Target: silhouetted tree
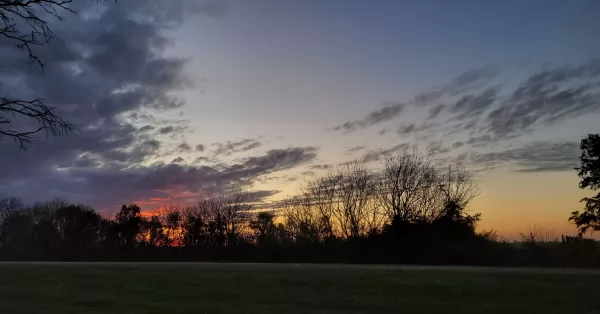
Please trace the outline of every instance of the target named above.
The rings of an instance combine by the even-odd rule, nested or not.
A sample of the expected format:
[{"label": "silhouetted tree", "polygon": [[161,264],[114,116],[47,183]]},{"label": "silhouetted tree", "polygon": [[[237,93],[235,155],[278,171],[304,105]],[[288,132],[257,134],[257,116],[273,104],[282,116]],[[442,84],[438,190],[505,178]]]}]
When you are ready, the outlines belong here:
[{"label": "silhouetted tree", "polygon": [[199,247],[205,245],[207,241],[207,227],[206,222],[202,216],[198,214],[195,210],[189,210],[184,216],[182,225],[183,241],[183,245],[186,247]]},{"label": "silhouetted tree", "polygon": [[[312,194],[305,192],[298,196],[285,201],[282,209],[286,227],[288,232],[296,243],[303,245],[313,245],[328,237],[333,237],[330,220],[323,215],[322,207],[315,208],[313,205],[315,201],[311,196]],[[319,202],[317,206],[321,206]]]},{"label": "silhouetted tree", "polygon": [[285,230],[282,224],[275,224],[274,220],[275,216],[272,212],[265,211],[257,214],[255,218],[250,221],[250,227],[254,232],[257,244],[260,245],[272,245],[284,240],[285,236]]},{"label": "silhouetted tree", "polygon": [[138,238],[140,242],[147,246],[156,247],[167,246],[168,242],[167,236],[164,234],[163,227],[162,223],[159,216],[153,215],[148,219],[144,219],[142,223],[140,235]]},{"label": "silhouetted tree", "polygon": [[367,167],[364,162],[354,161],[342,165],[335,170],[319,178],[307,182],[303,190],[304,195],[300,198],[306,202],[303,206],[308,207],[311,212],[318,216],[318,221],[323,234],[342,236],[346,238],[354,238],[366,235],[375,230],[379,229],[383,223],[385,216],[379,209],[380,205],[376,202],[377,188],[377,175]]},{"label": "silhouetted tree", "polygon": [[[581,163],[580,167],[576,169],[581,180],[578,186],[582,189],[588,188],[593,191],[600,190],[600,134],[589,134],[587,138],[581,141],[580,148],[582,151],[580,159]],[[575,211],[569,219],[577,225],[580,234],[584,234],[590,229],[596,231],[600,230],[600,191],[596,196],[584,198],[580,201],[585,202],[585,208],[583,212]]]},{"label": "silhouetted tree", "polygon": [[12,212],[7,216],[4,222],[3,229],[2,248],[4,253],[17,258],[29,257],[35,254],[34,240],[33,233],[34,223],[30,211],[22,210]]},{"label": "silhouetted tree", "polygon": [[213,207],[216,211],[215,219],[213,222],[218,225],[217,229],[224,234],[227,246],[232,246],[236,245],[244,228],[247,227],[251,215],[250,211],[255,201],[251,194],[243,191],[232,191],[225,195],[218,201],[218,205]]},{"label": "silhouetted tree", "polygon": [[179,206],[173,205],[169,205],[163,209],[159,216],[162,226],[166,242],[165,245],[168,246],[179,246],[183,245],[182,226],[182,222],[183,210]]},{"label": "silhouetted tree", "polygon": [[135,246],[137,238],[141,231],[142,220],[140,207],[134,204],[130,205],[123,205],[119,213],[115,217],[116,229],[118,232],[119,247],[128,250],[132,250]]},{"label": "silhouetted tree", "polygon": [[70,258],[84,258],[92,254],[93,250],[98,244],[100,228],[100,216],[89,207],[82,205],[71,205],[59,208],[54,215],[56,222],[57,229],[60,239],[62,256]]},{"label": "silhouetted tree", "polygon": [[440,210],[444,206],[439,197],[440,192],[435,165],[430,160],[420,153],[416,151],[403,150],[385,157],[383,173],[379,190],[380,196],[380,203],[392,220],[406,222],[414,222],[428,220],[428,217],[437,216],[435,212]]},{"label": "silhouetted tree", "polygon": [[405,223],[430,223],[447,214],[448,204],[455,204],[461,211],[465,210],[469,202],[479,194],[479,190],[476,184],[471,178],[470,173],[460,165],[452,165],[445,167],[441,167],[435,164],[427,157],[416,151],[403,150],[395,154],[386,156],[383,173],[380,184],[379,193],[380,203],[393,221]]},{"label": "silhouetted tree", "polygon": [[4,247],[4,240],[7,226],[8,222],[9,216],[17,211],[24,209],[23,203],[21,200],[15,197],[8,197],[0,199],[0,247]]}]

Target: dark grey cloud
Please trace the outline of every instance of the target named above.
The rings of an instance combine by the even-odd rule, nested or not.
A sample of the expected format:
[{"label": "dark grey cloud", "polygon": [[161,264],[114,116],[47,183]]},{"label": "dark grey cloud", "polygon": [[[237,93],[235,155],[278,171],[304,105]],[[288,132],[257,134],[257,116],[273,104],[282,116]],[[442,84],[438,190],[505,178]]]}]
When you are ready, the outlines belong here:
[{"label": "dark grey cloud", "polygon": [[200,156],[195,159],[195,163],[208,162],[212,161],[211,160],[210,158],[204,156]]},{"label": "dark grey cloud", "polygon": [[349,121],[335,127],[334,128],[335,132],[340,130],[349,132],[364,128],[383,122],[389,121],[395,118],[401,114],[406,104],[402,103],[397,103],[399,104],[388,105],[380,109],[374,111],[369,114],[364,118],[360,120],[354,121]]},{"label": "dark grey cloud", "polygon": [[450,148],[444,147],[442,141],[436,141],[429,143],[427,146],[427,153],[431,155],[438,155],[445,154],[449,152],[450,152]]},{"label": "dark grey cloud", "polygon": [[[487,82],[498,74],[498,70],[490,67],[484,67],[484,68],[472,70],[461,74],[455,78],[449,83],[432,89],[418,95],[408,102],[389,105],[373,111],[363,118],[358,120],[348,121],[333,128],[336,131],[340,131],[351,132],[395,119],[400,116],[407,106],[416,106],[420,107],[432,105],[437,101],[447,96],[453,97],[473,90],[482,86]],[[439,104],[429,110],[431,119],[435,118],[445,107]]]},{"label": "dark grey cloud", "polygon": [[236,142],[229,141],[223,144],[221,143],[213,143],[212,145],[217,148],[212,152],[216,156],[222,155],[227,156],[238,152],[242,152],[251,150],[259,147],[263,145],[259,140],[253,139],[247,138],[249,139],[244,139],[240,141]]},{"label": "dark grey cloud", "polygon": [[262,146],[262,143],[258,142],[253,142],[241,148],[242,151],[246,151]]},{"label": "dark grey cloud", "polygon": [[376,161],[383,156],[402,150],[408,149],[412,146],[411,145],[407,143],[403,143],[395,145],[393,147],[385,149],[373,149],[368,151],[363,155],[362,160],[366,162],[369,162]]},{"label": "dark grey cloud", "polygon": [[482,87],[497,75],[500,71],[489,66],[468,71],[461,74],[446,84],[432,89],[416,96],[412,102],[418,106],[429,105],[437,101],[446,96],[456,96],[469,91]]},{"label": "dark grey cloud", "polygon": [[397,134],[402,135],[407,135],[415,132],[416,130],[417,132],[417,128],[415,124],[411,124],[407,125],[404,125],[398,128],[397,133]]},{"label": "dark grey cloud", "polygon": [[500,87],[490,87],[478,93],[462,95],[449,109],[449,112],[455,114],[451,119],[455,121],[461,121],[467,118],[476,118],[486,111],[495,103],[497,95],[500,91]]},{"label": "dark grey cloud", "polygon": [[533,130],[538,127],[551,125],[564,120],[600,110],[600,60],[596,59],[575,66],[550,66],[530,76],[513,91],[508,98],[495,109],[489,113],[484,121],[485,131],[500,138],[518,135]]},{"label": "dark grey cloud", "polygon": [[461,141],[457,141],[453,143],[452,147],[455,148],[459,148],[463,146],[465,144]]},{"label": "dark grey cloud", "polygon": [[265,155],[257,157],[253,157],[247,158],[244,162],[244,166],[250,169],[272,169],[269,171],[277,170],[281,170],[306,163],[313,160],[316,157],[317,147],[293,147],[295,148],[281,149],[274,149],[267,151]]},{"label": "dark grey cloud", "polygon": [[[79,167],[74,163],[68,164],[57,173],[39,175],[40,171],[32,171],[30,175],[36,175],[35,180],[27,180],[27,190],[19,184],[14,184],[10,178],[3,176],[0,180],[0,185],[5,193],[29,200],[47,199],[57,197],[62,197],[95,205],[100,209],[115,208],[123,203],[138,202],[143,205],[153,203],[146,201],[157,197],[166,198],[180,202],[193,201],[203,193],[225,191],[231,187],[250,187],[258,177],[295,167],[310,162],[316,157],[317,149],[313,147],[292,147],[292,148],[272,150],[263,155],[253,156],[235,164],[223,164],[216,166],[192,166],[184,164],[177,158],[168,164],[158,162],[145,166],[127,163],[113,168],[108,168],[104,165]],[[27,178],[22,171],[15,171],[14,178]],[[29,152],[15,151],[18,155],[26,156]],[[34,196],[31,191],[38,191]]]},{"label": "dark grey cloud", "polygon": [[446,107],[446,105],[445,104],[441,104],[431,108],[429,111],[429,115],[427,119],[428,120],[435,119]]},{"label": "dark grey cloud", "polygon": [[333,168],[333,165],[329,164],[315,164],[310,166],[309,169],[314,170],[328,170]]},{"label": "dark grey cloud", "polygon": [[155,121],[156,124],[164,125],[157,130],[156,135],[168,135],[170,138],[175,139],[179,136],[183,134],[188,128],[189,121],[185,120],[165,120],[161,121]]},{"label": "dark grey cloud", "polygon": [[[472,145],[485,145],[484,142],[494,142],[512,139],[545,127],[551,126],[562,121],[594,112],[600,112],[600,59],[593,59],[579,64],[561,65],[545,65],[525,76],[520,84],[502,84],[497,80],[500,70],[488,67],[463,73],[449,83],[432,89],[407,102],[375,110],[361,119],[347,122],[334,128],[335,130],[354,131],[398,118],[404,109],[427,110],[426,121],[432,120],[437,121],[426,128],[416,128],[416,123],[402,126],[397,132],[402,135],[416,133],[418,138],[425,139],[438,134],[449,134],[468,133]],[[385,134],[388,128],[384,128],[381,133]]]},{"label": "dark grey cloud", "polygon": [[363,150],[367,147],[364,145],[358,145],[360,146],[355,146],[346,148],[345,152],[347,153],[345,154],[352,154]]},{"label": "dark grey cloud", "polygon": [[177,150],[180,152],[189,152],[193,149],[192,148],[189,144],[185,143],[180,143],[182,144],[178,145]]},{"label": "dark grey cloud", "polygon": [[487,135],[483,135],[469,138],[469,139],[466,143],[475,147],[482,146],[484,146],[492,142],[493,142],[493,138],[489,135],[485,134]]},{"label": "dark grey cloud", "polygon": [[[61,40],[54,41],[43,47],[37,47],[36,52],[46,65],[43,76],[39,68],[27,65],[24,54],[0,41],[0,93],[10,97],[43,98],[47,104],[56,108],[58,114],[80,126],[81,133],[65,138],[41,138],[33,142],[26,152],[13,143],[0,139],[0,189],[3,193],[24,198],[27,202],[61,197],[77,202],[89,203],[103,209],[131,202],[147,200],[156,197],[168,197],[178,201],[194,198],[205,190],[222,189],[233,184],[250,186],[255,177],[290,168],[311,160],[316,156],[316,148],[294,148],[272,151],[233,165],[197,166],[186,165],[182,158],[175,158],[172,163],[157,162],[157,158],[167,156],[166,148],[173,144],[162,140],[163,135],[174,136],[186,129],[185,121],[173,121],[161,119],[161,112],[181,108],[183,101],[177,97],[178,92],[194,85],[184,70],[189,60],[166,55],[166,49],[173,45],[173,40],[166,35],[179,26],[190,12],[211,15],[222,15],[222,6],[216,2],[208,5],[177,0],[132,1],[75,1],[70,5],[81,14],[68,14],[64,22],[53,24],[55,33]],[[186,144],[178,147],[188,152],[192,148]],[[247,143],[243,148],[257,147],[255,143]],[[184,9],[191,4],[195,9]]]},{"label": "dark grey cloud", "polygon": [[158,130],[159,133],[162,134],[167,134],[171,133],[175,130],[174,126],[165,126],[167,127],[163,127]]},{"label": "dark grey cloud", "polygon": [[247,192],[248,196],[251,200],[260,201],[261,201],[266,198],[270,197],[277,194],[281,192],[282,191],[276,190],[260,190],[258,191],[253,191]]},{"label": "dark grey cloud", "polygon": [[475,153],[470,155],[470,161],[475,164],[489,167],[504,164],[513,164],[518,167],[518,171],[525,172],[564,171],[572,171],[577,165],[580,152],[578,142],[558,142],[540,141],[530,143],[520,147],[508,149],[500,152],[480,153]]},{"label": "dark grey cloud", "polygon": [[146,132],[151,131],[155,129],[154,127],[150,125],[145,125],[147,126],[144,126],[140,128],[139,129],[140,132]]},{"label": "dark grey cloud", "polygon": [[175,158],[172,162],[173,163],[181,163],[186,161],[181,157],[179,157]]}]

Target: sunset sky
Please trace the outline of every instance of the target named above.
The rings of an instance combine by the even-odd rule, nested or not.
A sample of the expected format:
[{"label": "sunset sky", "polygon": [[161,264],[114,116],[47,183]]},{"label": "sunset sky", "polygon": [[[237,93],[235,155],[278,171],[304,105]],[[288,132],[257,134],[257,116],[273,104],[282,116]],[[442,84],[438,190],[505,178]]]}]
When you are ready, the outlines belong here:
[{"label": "sunset sky", "polygon": [[598,38],[600,1],[521,1],[263,1],[255,0],[221,1],[133,0],[101,3],[82,1],[74,5],[79,14],[64,13],[65,21],[54,23],[56,35],[62,40],[36,50],[46,67],[44,72],[25,62],[22,52],[0,41],[0,79],[4,92],[16,96],[41,97],[80,127],[81,132],[66,138],[37,138],[23,151],[13,142],[0,140],[0,195],[21,197],[28,202],[59,198],[91,204],[100,210],[116,210],[120,204],[136,202],[149,210],[167,203],[187,204],[235,184],[254,192],[265,202],[279,201],[293,194],[303,182],[348,160],[367,158],[375,169],[381,164],[375,158],[394,149],[416,147],[442,163],[461,162],[474,172],[482,193],[470,206],[472,211],[482,213],[481,229],[493,229],[510,238],[540,224],[560,235],[576,230],[566,221],[572,211],[583,208],[579,201],[587,193],[578,189],[577,167],[580,140],[589,133],[600,133],[600,42]]}]

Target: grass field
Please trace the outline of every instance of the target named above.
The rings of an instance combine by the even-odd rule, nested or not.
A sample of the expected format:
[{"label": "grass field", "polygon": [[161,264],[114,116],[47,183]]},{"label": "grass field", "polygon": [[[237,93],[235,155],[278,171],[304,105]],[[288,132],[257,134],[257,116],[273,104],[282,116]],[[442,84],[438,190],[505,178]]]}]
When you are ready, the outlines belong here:
[{"label": "grass field", "polygon": [[115,264],[8,263],[0,265],[0,314],[22,313],[76,314],[87,313],[322,313],[561,313],[600,313],[600,301],[597,288],[600,281],[600,273],[593,272],[459,268],[438,268],[386,266],[245,264]]}]

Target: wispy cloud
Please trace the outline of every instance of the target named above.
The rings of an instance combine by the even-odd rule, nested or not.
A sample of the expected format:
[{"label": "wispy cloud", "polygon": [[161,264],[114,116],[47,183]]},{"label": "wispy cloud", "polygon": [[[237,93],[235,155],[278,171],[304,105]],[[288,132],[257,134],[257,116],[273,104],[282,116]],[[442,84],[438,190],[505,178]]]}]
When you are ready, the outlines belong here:
[{"label": "wispy cloud", "polygon": [[579,144],[576,142],[556,142],[543,141],[539,142],[533,142],[522,146],[501,151],[485,153],[471,153],[470,160],[473,164],[487,166],[493,166],[511,164],[517,166],[517,170],[523,172],[536,172],[572,170],[577,166],[579,154]]}]

